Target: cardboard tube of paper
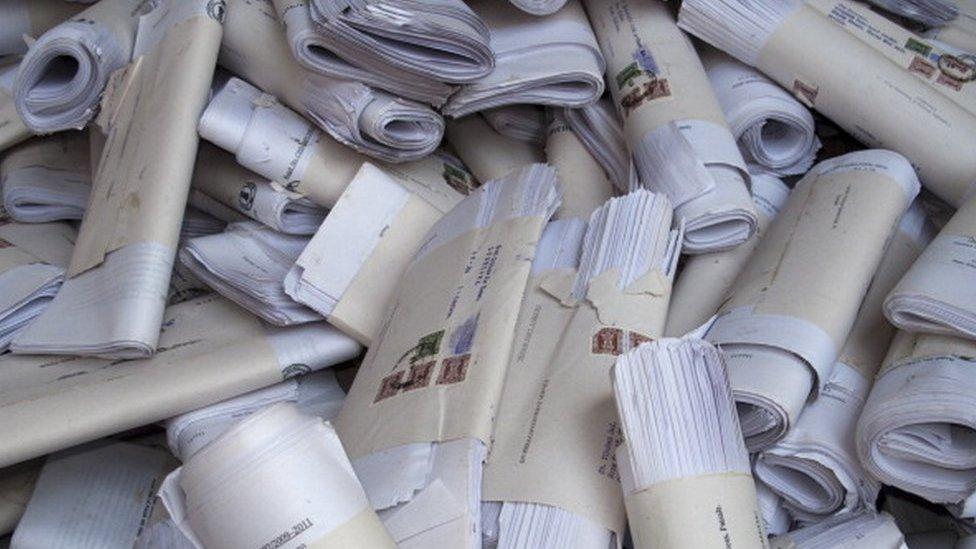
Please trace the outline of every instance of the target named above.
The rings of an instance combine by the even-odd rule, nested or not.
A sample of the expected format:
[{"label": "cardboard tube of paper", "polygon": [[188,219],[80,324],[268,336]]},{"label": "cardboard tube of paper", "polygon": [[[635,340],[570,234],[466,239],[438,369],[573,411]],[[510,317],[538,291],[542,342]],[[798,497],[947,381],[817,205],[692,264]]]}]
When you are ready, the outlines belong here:
[{"label": "cardboard tube of paper", "polygon": [[505,137],[492,129],[480,115],[476,114],[457,119],[449,120],[446,129],[446,138],[461,159],[478,181],[484,183],[501,177],[513,170],[530,164],[544,161],[543,152],[534,144]]},{"label": "cardboard tube of paper", "polygon": [[560,114],[549,126],[545,151],[548,163],[557,169],[563,191],[563,201],[554,217],[558,218],[579,217],[587,220],[592,212],[613,196],[613,187],[599,163],[592,156],[565,122]]},{"label": "cardboard tube of paper", "polygon": [[758,508],[755,485],[751,475],[744,473],[720,473],[681,478],[659,483],[629,494],[625,498],[628,520],[636,549],[669,549],[679,547],[686,549],[713,549],[721,547],[740,549],[768,547],[761,525],[762,521]]}]

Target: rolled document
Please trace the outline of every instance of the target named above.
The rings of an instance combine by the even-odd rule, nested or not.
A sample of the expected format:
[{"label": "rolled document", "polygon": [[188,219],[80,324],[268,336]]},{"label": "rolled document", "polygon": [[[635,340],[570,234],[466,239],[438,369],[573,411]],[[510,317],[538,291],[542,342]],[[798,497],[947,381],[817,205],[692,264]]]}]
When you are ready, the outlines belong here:
[{"label": "rolled document", "polygon": [[539,145],[545,145],[546,139],[546,113],[543,108],[533,105],[510,105],[485,111],[481,113],[493,129],[506,137]]},{"label": "rolled document", "polygon": [[[400,97],[438,106],[442,106],[457,88],[444,81],[408,72],[396,66],[379,61],[370,53],[372,47],[384,47],[383,42],[373,39],[366,45],[356,38],[368,37],[374,25],[380,28],[380,33],[392,30],[397,33],[396,22],[406,23],[405,27],[413,27],[414,33],[418,30],[401,11],[393,15],[375,9],[376,1],[369,1],[338,4],[331,1],[325,2],[324,10],[330,13],[325,22],[329,27],[328,31],[315,23],[310,10],[310,2],[306,0],[273,0],[279,19],[284,25],[289,47],[298,63],[307,70],[334,78],[359,81],[371,87],[382,89]],[[357,19],[370,19],[364,25],[351,26],[343,21],[342,9],[350,10],[350,15]],[[355,53],[352,57],[338,55],[344,43]],[[491,61],[491,53],[487,46],[487,32],[485,28],[483,43]],[[398,51],[406,53],[413,45],[402,43]],[[461,12],[474,14],[464,5]],[[425,7],[423,3],[413,1],[414,6]],[[428,20],[420,26],[429,27],[432,21]],[[341,32],[353,35],[338,36]],[[436,29],[435,33],[445,29]]]},{"label": "rolled document", "polygon": [[332,420],[339,412],[345,395],[331,370],[325,370],[289,379],[280,383],[177,416],[166,421],[167,444],[174,455],[185,463],[198,452],[242,420],[266,408],[281,402],[292,402],[302,413],[319,417],[327,421]]},{"label": "rolled document", "polygon": [[963,207],[959,209],[889,294],[884,303],[885,316],[897,327],[906,331],[948,335],[972,339],[976,339],[976,289],[972,283],[976,268],[976,198],[971,198]]},{"label": "rolled document", "polygon": [[868,146],[894,150],[908,157],[927,188],[956,207],[962,206],[976,180],[976,156],[967,153],[976,148],[976,87],[971,82],[973,68],[871,10],[847,0],[691,0],[682,4],[679,20],[683,28],[747,64],[757,68],[791,92],[806,105],[815,108]]},{"label": "rolled document", "polygon": [[[164,419],[283,381],[288,377],[324,368],[355,358],[362,349],[355,341],[322,322],[286,328],[269,327],[247,312],[219,296],[212,294],[168,307],[164,320],[159,352],[151,359],[117,362],[97,358],[7,355],[0,357],[0,432],[5,444],[0,445],[0,467]],[[31,429],[24,429],[25,422],[30,422]]]},{"label": "rolled document", "polygon": [[174,264],[181,221],[189,190],[198,143],[196,124],[205,106],[221,38],[221,12],[215,12],[205,0],[165,0],[140,19],[134,62],[114,75],[99,117],[99,124],[107,130],[107,140],[94,176],[92,193],[64,285],[48,311],[17,337],[16,352],[103,356],[115,358],[149,357],[155,350],[165,306],[166,291]]},{"label": "rolled document", "polygon": [[43,460],[38,459],[16,464],[6,468],[0,469],[0,536],[7,535],[13,531],[23,514],[34,490],[38,476],[43,465]]},{"label": "rolled document", "polygon": [[592,212],[614,195],[614,187],[605,175],[599,163],[590,153],[567,123],[562,111],[553,110],[546,143],[546,154],[547,162],[556,169],[563,189],[563,200],[555,216],[562,219],[576,217],[588,219]]},{"label": "rolled document", "polygon": [[842,514],[772,539],[770,543],[771,549],[830,549],[834,548],[857,549],[908,549],[903,536],[892,517],[886,513],[877,514],[871,509],[852,514]]},{"label": "rolled document", "polygon": [[299,546],[330,548],[351,547],[367,549],[392,549],[397,547],[369,503],[333,427],[320,418],[303,414],[292,404],[280,403],[255,414],[236,425],[188,460],[164,480],[160,495],[175,523],[198,549],[237,549],[267,542],[268,547]]},{"label": "rolled document", "polygon": [[125,442],[99,442],[50,456],[41,471],[31,499],[13,537],[12,547],[27,549],[39,548],[70,549],[85,547],[118,548],[131,547],[143,529],[145,520],[155,505],[156,491],[163,479],[176,465],[175,460],[163,449]]},{"label": "rolled document", "polygon": [[271,324],[283,326],[321,320],[322,316],[290,298],[282,286],[286,274],[308,243],[308,237],[281,234],[254,221],[230,224],[224,232],[189,240],[180,250],[179,259],[192,273],[216,291]]},{"label": "rolled document", "polygon": [[625,138],[643,185],[668,196],[675,208],[675,223],[685,222],[684,253],[694,254],[728,250],[746,242],[756,229],[757,217],[749,197],[749,176],[743,159],[691,41],[677,26],[668,5],[662,2],[584,0],[607,61],[607,74],[614,103],[623,120]]},{"label": "rolled document", "polygon": [[821,143],[816,135],[814,119],[808,108],[757,70],[707,45],[703,45],[698,50],[710,81],[730,127],[747,161],[756,163],[779,176],[803,175],[813,164]]},{"label": "rolled document", "polygon": [[610,101],[602,98],[597,102],[575,109],[565,109],[564,114],[567,122],[593,157],[597,159],[612,182],[621,193],[638,188],[637,173],[629,151],[621,122]]},{"label": "rolled document", "polygon": [[745,243],[731,250],[688,257],[678,276],[671,301],[665,334],[672,337],[681,337],[707,322],[721,307],[739,273],[744,269],[767,230],[789,198],[790,190],[780,179],[764,171],[752,170],[751,175],[751,190],[758,221],[756,233]]},{"label": "rolled document", "polygon": [[442,182],[438,185],[425,186],[406,179],[398,179],[369,163],[365,163],[311,240],[285,268],[290,268],[284,278],[283,289],[288,296],[328,319],[329,323],[368,346],[379,336],[398,284],[413,256],[426,241],[427,232],[443,215],[461,201],[464,196]]},{"label": "rolled document", "polygon": [[207,143],[202,143],[198,153],[192,181],[192,192],[201,192],[224,205],[279,232],[292,235],[309,235],[314,233],[325,218],[327,211],[301,195],[274,184],[238,164],[233,156]]},{"label": "rolled document", "polygon": [[869,150],[837,157],[816,165],[796,186],[786,204],[735,281],[715,323],[709,328],[706,339],[720,345],[726,357],[746,442],[751,451],[761,450],[780,440],[795,423],[807,399],[816,397],[830,379],[838,354],[853,325],[860,304],[883,255],[886,242],[920,187],[910,163],[899,154],[882,150]]},{"label": "rolled document", "polygon": [[544,225],[559,204],[559,192],[554,169],[537,163],[487,183],[463,200],[432,227],[401,278],[392,306],[388,307],[383,332],[370,348],[349,393],[336,424],[372,504],[380,513],[401,549],[436,547],[472,548],[481,546],[481,471],[511,351],[518,313],[536,249]]},{"label": "rolled document", "polygon": [[526,12],[535,15],[550,15],[561,9],[567,2],[567,0],[510,0],[513,5]]},{"label": "rolled document", "polygon": [[81,129],[94,116],[104,89],[111,75],[128,64],[133,55],[140,18],[152,5],[140,0],[108,0],[92,5],[71,19],[48,30],[32,45],[21,63],[14,86],[14,96],[17,110],[26,125],[35,133],[49,133],[69,129]]},{"label": "rolled document", "polygon": [[4,66],[0,66],[0,152],[29,138],[32,133],[18,113],[13,96],[14,82],[18,69],[17,63]]},{"label": "rolled document", "polygon": [[48,307],[62,285],[65,269],[69,262],[76,237],[76,230],[66,223],[24,224],[13,222],[0,218],[0,352],[7,350],[13,338],[20,333]]},{"label": "rolled document", "polygon": [[364,154],[392,162],[399,162],[418,159],[432,152],[440,142],[444,128],[443,118],[428,106],[409,100],[401,99],[357,81],[340,79],[311,72],[299,65],[293,55],[272,3],[266,1],[230,0],[227,4],[227,16],[220,60],[222,66],[280,100],[291,108],[310,119],[336,139]]},{"label": "rolled document", "polygon": [[795,518],[807,523],[816,522],[832,515],[874,508],[880,484],[869,475],[859,463],[855,446],[855,432],[857,421],[873,380],[882,363],[895,329],[886,322],[882,310],[884,297],[933,237],[934,229],[927,221],[922,207],[915,203],[904,216],[889,243],[859,310],[858,315],[821,396],[806,406],[785,438],[759,455],[754,474],[784,498],[785,504]]},{"label": "rolled document", "polygon": [[493,129],[482,116],[472,115],[448,121],[446,133],[446,139],[477,180],[485,182],[504,177],[514,170],[535,163],[544,162],[545,157],[542,150],[536,145],[504,136]]},{"label": "rolled document", "polygon": [[0,5],[0,56],[9,55],[20,55],[28,52],[28,44],[24,37],[36,38],[49,29],[61,23],[82,10],[84,6],[59,0],[10,0]]},{"label": "rolled document", "polygon": [[958,4],[955,0],[868,0],[872,3],[887,10],[902,16],[919,22],[927,26],[940,27],[949,23],[960,15]]},{"label": "rolled document", "polygon": [[705,341],[694,339],[662,339],[639,347],[617,359],[611,377],[625,443],[616,451],[620,463],[620,475],[631,533],[637,549],[663,549],[677,547],[700,549],[719,547],[762,548],[767,546],[747,451],[744,445],[721,352]]},{"label": "rolled document", "polygon": [[486,76],[465,84],[450,99],[442,110],[446,116],[457,117],[506,105],[529,104],[570,107],[579,107],[596,101],[603,93],[605,64],[595,37],[579,0],[570,0],[563,9],[544,18],[535,18],[506,3],[493,0],[469,0],[468,4],[487,23],[491,36],[491,47],[495,57],[495,67]]},{"label": "rolled document", "polygon": [[[573,272],[580,237],[560,224],[583,226],[580,220],[559,220],[544,232],[514,339],[521,344],[509,363],[494,430],[492,450],[485,468],[483,500],[501,502],[498,548],[517,549],[525,539],[536,540],[533,546],[607,549],[624,536],[626,518],[619,491],[619,477],[613,452],[621,434],[608,377],[616,356],[662,335],[667,310],[672,275],[680,252],[680,235],[671,229],[672,207],[665,196],[641,190],[610,200],[593,213],[583,241],[578,273]],[[572,483],[559,481],[571,477]]]},{"label": "rolled document", "polygon": [[972,370],[973,358],[976,354],[976,342],[936,335],[899,332],[895,338],[858,421],[856,440],[858,456],[866,469],[876,479],[936,503],[960,504],[976,491],[976,464],[971,446],[976,424],[973,420],[976,405]]},{"label": "rolled document", "polygon": [[926,37],[968,52],[976,52],[976,6],[971,6],[967,4],[959,4],[960,12],[958,17],[944,26],[931,29],[925,33]]},{"label": "rolled document", "polygon": [[763,483],[757,477],[756,480],[757,501],[765,530],[768,536],[777,536],[785,533],[789,530],[792,521],[787,510],[783,505],[782,498]]},{"label": "rolled document", "polygon": [[0,183],[3,195],[3,206],[12,218],[18,221],[33,223],[82,218],[86,207],[91,187],[91,172],[89,156],[89,142],[86,132],[64,132],[48,137],[38,137],[5,153],[0,164]]}]

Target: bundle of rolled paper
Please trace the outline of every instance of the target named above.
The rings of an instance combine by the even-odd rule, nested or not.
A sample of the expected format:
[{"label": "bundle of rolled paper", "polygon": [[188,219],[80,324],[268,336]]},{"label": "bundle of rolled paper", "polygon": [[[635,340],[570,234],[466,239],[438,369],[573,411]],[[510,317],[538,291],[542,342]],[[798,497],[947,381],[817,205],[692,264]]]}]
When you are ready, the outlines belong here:
[{"label": "bundle of rolled paper", "polygon": [[27,549],[968,549],[976,547],[976,1],[958,0],[0,0],[0,548]]}]

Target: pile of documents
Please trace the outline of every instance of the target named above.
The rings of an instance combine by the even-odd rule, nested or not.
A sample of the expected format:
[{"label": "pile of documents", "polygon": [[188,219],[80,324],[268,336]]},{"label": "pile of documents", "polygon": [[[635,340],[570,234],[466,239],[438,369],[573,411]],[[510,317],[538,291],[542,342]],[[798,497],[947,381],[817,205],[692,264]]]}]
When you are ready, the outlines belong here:
[{"label": "pile of documents", "polygon": [[952,0],[0,0],[0,549],[976,549],[976,1]]}]

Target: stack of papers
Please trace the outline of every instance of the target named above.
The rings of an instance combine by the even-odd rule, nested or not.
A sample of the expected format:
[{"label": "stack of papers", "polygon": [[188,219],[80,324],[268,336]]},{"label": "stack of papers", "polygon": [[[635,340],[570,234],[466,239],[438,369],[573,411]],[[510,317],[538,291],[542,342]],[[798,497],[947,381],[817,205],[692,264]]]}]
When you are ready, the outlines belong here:
[{"label": "stack of papers", "polygon": [[757,70],[707,45],[699,47],[704,67],[733,134],[736,138],[746,160],[757,164],[779,176],[805,174],[813,164],[821,143],[815,134],[815,126],[812,114],[804,105]]},{"label": "stack of papers", "polygon": [[972,431],[976,425],[972,416],[974,388],[972,362],[976,352],[974,341],[935,335],[900,332],[895,338],[858,421],[856,439],[858,458],[872,477],[937,503],[962,503],[975,492]]},{"label": "stack of papers", "polygon": [[725,546],[759,548],[766,546],[748,454],[742,439],[722,354],[707,342],[696,339],[664,339],[643,345],[618,358],[612,372],[613,389],[624,442],[617,450],[621,481],[632,535],[638,547],[718,547]]},{"label": "stack of papers", "polygon": [[[0,436],[5,442],[0,449],[0,467],[161,420],[280,382],[289,377],[332,366],[356,357],[362,349],[355,341],[322,322],[284,328],[267,326],[241,308],[218,296],[209,294],[169,307],[164,317],[160,346],[153,358],[129,361],[113,361],[96,358],[4,355],[0,359]],[[22,429],[26,421],[33,426],[28,430]]]},{"label": "stack of papers", "polygon": [[896,330],[884,320],[882,309],[883,298],[931,240],[935,230],[927,222],[923,209],[916,202],[906,213],[888,244],[885,253],[862,303],[856,320],[821,395],[805,407],[797,422],[784,439],[762,453],[755,466],[756,475],[784,498],[785,504],[795,518],[805,522],[816,522],[831,515],[873,507],[880,485],[865,472],[858,461],[855,445],[856,423],[872,383]]},{"label": "stack of papers", "polygon": [[61,286],[76,237],[76,230],[66,223],[24,224],[12,222],[0,218],[0,287],[4,288],[0,295],[0,352],[5,351],[16,336],[48,307]]},{"label": "stack of papers", "polygon": [[830,549],[842,547],[852,549],[908,549],[902,534],[892,517],[886,513],[878,514],[871,510],[866,510],[857,513],[838,515],[811,526],[792,531],[788,534],[770,540],[771,549]]},{"label": "stack of papers", "polygon": [[132,57],[140,16],[148,10],[143,0],[109,0],[89,7],[71,19],[52,28],[40,36],[29,49],[20,66],[14,87],[14,94],[17,110],[25,124],[36,133],[42,134],[69,129],[82,129],[95,114],[103,91],[112,74],[126,65]]},{"label": "stack of papers", "polygon": [[976,339],[976,290],[971,280],[976,271],[976,198],[972,198],[957,211],[887,297],[884,303],[885,316],[899,328],[906,331],[940,334]]},{"label": "stack of papers", "polygon": [[323,370],[290,379],[280,383],[177,416],[166,421],[167,444],[174,456],[185,462],[202,449],[245,418],[255,413],[280,402],[291,402],[303,413],[319,417],[327,421],[332,420],[338,414],[345,396],[344,392],[340,387],[332,370]]},{"label": "stack of papers", "polygon": [[193,274],[217,292],[268,322],[280,326],[285,326],[319,320],[323,317],[287,296],[283,284],[290,267],[299,256],[309,241],[308,237],[288,235],[272,230],[255,222],[231,223],[224,232],[192,239],[186,242],[179,254],[180,260]]},{"label": "stack of papers", "polygon": [[469,0],[468,4],[487,24],[491,38],[490,44],[495,57],[494,69],[484,77],[464,85],[450,99],[443,109],[445,115],[456,117],[505,105],[526,104],[579,107],[596,101],[604,91],[603,75],[605,68],[603,57],[579,0],[570,0],[563,9],[547,17],[537,18],[517,9],[509,4],[492,0]]},{"label": "stack of papers", "polygon": [[[976,173],[976,157],[967,152],[976,149],[976,87],[969,82],[968,69],[954,70],[956,58],[922,38],[863,5],[849,0],[806,2],[799,0],[691,0],[683,3],[679,18],[682,28],[747,64],[756,67],[807,105],[819,111],[867,146],[891,149],[907,157],[928,189],[957,208],[968,198]],[[939,69],[939,60],[949,73]],[[863,67],[873,67],[866,76]]]},{"label": "stack of papers", "polygon": [[555,171],[545,165],[531,165],[511,173],[508,177],[488,182],[453,208],[431,228],[403,274],[380,336],[371,346],[358,373],[336,424],[370,499],[401,548],[443,546],[471,548],[481,546],[481,466],[491,439],[492,424],[514,340],[516,319],[530,268],[543,227],[560,203]]},{"label": "stack of papers", "polygon": [[156,503],[156,491],[164,478],[177,463],[163,448],[125,442],[101,442],[50,455],[41,471],[29,503],[14,533],[12,547],[66,549],[85,547],[130,548],[143,529],[147,517]]},{"label": "stack of papers", "polygon": [[566,109],[564,113],[567,122],[593,157],[600,163],[609,178],[621,193],[637,188],[637,173],[627,146],[626,138],[619,118],[610,100],[602,99],[598,102],[575,109]]},{"label": "stack of papers", "polygon": [[760,451],[781,439],[794,424],[808,398],[817,396],[830,379],[834,364],[855,320],[860,303],[881,260],[887,240],[920,188],[912,167],[904,157],[890,151],[870,150],[848,154],[820,163],[799,182],[743,271],[738,275],[716,321],[710,327],[705,338],[721,346],[729,363],[729,372],[749,450]]},{"label": "stack of papers", "polygon": [[437,147],[443,134],[444,123],[440,115],[427,106],[371,87],[359,81],[340,79],[311,72],[300,65],[294,57],[272,3],[264,1],[232,0],[226,6],[225,34],[221,47],[221,65],[247,81],[279,99],[296,111],[306,116],[337,140],[364,154],[392,162],[415,160],[427,155]]},{"label": "stack of papers", "polygon": [[91,165],[89,157],[89,141],[86,133],[73,131],[59,133],[49,137],[39,137],[6,152],[0,165],[0,183],[3,195],[3,206],[12,219],[24,222],[35,223],[82,218],[86,207],[91,189]]},{"label": "stack of papers", "polygon": [[563,200],[555,217],[562,219],[574,217],[588,219],[591,213],[614,195],[614,187],[605,174],[600,164],[590,153],[567,122],[563,111],[553,109],[550,114],[552,119],[549,124],[545,151],[547,162],[556,169],[563,189]]},{"label": "stack of papers", "polygon": [[463,197],[444,183],[438,187],[425,187],[405,179],[396,179],[370,163],[365,163],[311,240],[291,263],[282,266],[289,270],[283,280],[283,290],[291,298],[315,311],[341,330],[366,345],[373,343],[380,334],[397,286],[413,255],[426,241],[428,230]]},{"label": "stack of papers", "polygon": [[[107,141],[93,180],[92,194],[67,273],[67,279],[49,309],[17,338],[19,352],[87,355],[120,358],[148,357],[156,347],[183,214],[194,164],[197,142],[196,123],[205,105],[221,35],[221,24],[208,13],[204,0],[179,3],[179,9],[168,9],[167,1],[141,20],[137,60],[115,75],[100,115],[100,125],[107,129]],[[193,46],[182,51],[188,41]]]},{"label": "stack of papers", "polygon": [[391,549],[397,547],[369,504],[332,425],[321,419],[303,414],[291,403],[279,403],[242,421],[186,461],[164,481],[160,495],[174,522],[198,549],[237,549],[265,542],[271,547],[298,544],[313,547],[361,547],[365,549]]},{"label": "stack of papers", "polygon": [[[625,515],[619,491],[619,477],[613,451],[620,434],[609,379],[615,356],[662,335],[672,278],[681,237],[671,230],[671,208],[666,197],[642,189],[628,195],[612,199],[593,213],[583,242],[578,272],[573,272],[579,237],[572,238],[575,219],[560,220],[550,225],[542,239],[563,238],[540,248],[516,330],[517,353],[511,357],[495,425],[492,448],[485,470],[483,499],[502,502],[498,527],[498,548],[517,548],[528,539],[537,547],[566,547],[559,537],[580,532],[572,547],[606,549],[624,538]],[[573,477],[574,483],[560,483],[560,479]]]},{"label": "stack of papers", "polygon": [[505,136],[493,129],[481,115],[472,115],[449,121],[446,130],[446,139],[472,174],[478,181],[485,182],[504,177],[514,170],[535,163],[544,162],[544,154],[540,147],[530,142],[513,139]]},{"label": "stack of papers", "polygon": [[539,145],[544,145],[546,140],[546,114],[543,108],[533,105],[511,105],[487,110],[481,113],[493,129],[506,137]]},{"label": "stack of papers", "polygon": [[789,198],[790,190],[780,179],[766,172],[753,169],[751,173],[751,190],[758,221],[756,233],[745,243],[731,250],[688,257],[685,261],[675,286],[668,317],[668,322],[665,334],[676,338],[690,332],[708,321],[721,307],[738,275],[748,263],[760,241]]},{"label": "stack of papers", "polygon": [[675,209],[675,222],[685,222],[684,252],[692,254],[721,251],[733,248],[747,241],[755,231],[758,222],[748,191],[749,176],[743,159],[691,41],[679,30],[669,7],[664,3],[627,0],[622,4],[613,0],[586,0],[587,9],[607,60],[607,74],[614,103],[623,120],[625,138],[643,186],[668,196]]}]

